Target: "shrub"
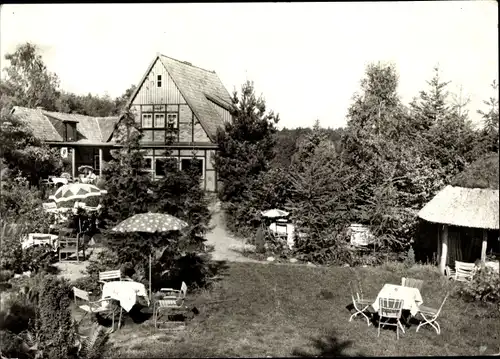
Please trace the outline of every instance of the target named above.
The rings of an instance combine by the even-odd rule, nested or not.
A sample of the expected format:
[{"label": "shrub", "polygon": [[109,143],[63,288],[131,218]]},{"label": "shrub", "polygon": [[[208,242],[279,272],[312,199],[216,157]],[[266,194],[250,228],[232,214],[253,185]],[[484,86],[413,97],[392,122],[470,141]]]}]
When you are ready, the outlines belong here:
[{"label": "shrub", "polygon": [[0,270],[0,282],[4,282],[8,281],[12,278],[14,277],[14,272],[11,270]]},{"label": "shrub", "polygon": [[467,300],[488,302],[500,304],[500,279],[499,274],[495,272],[492,268],[486,267],[482,267],[474,277],[472,281],[464,283],[464,284],[458,287],[458,293]]},{"label": "shrub", "polygon": [[407,267],[411,267],[416,264],[415,259],[415,253],[413,249],[413,247],[410,247],[407,254],[405,258],[405,264]]}]

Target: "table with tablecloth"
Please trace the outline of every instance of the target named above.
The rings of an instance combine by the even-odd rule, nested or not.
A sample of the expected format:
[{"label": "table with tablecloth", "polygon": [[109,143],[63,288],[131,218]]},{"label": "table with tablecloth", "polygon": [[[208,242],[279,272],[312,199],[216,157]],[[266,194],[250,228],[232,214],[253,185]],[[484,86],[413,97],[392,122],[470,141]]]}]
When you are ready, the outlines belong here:
[{"label": "table with tablecloth", "polygon": [[58,240],[57,242],[58,237],[57,235],[40,233],[29,233],[21,239],[21,243],[22,249],[26,249],[30,247],[35,246],[47,245],[51,246],[53,250],[57,250],[58,246]]},{"label": "table with tablecloth", "polygon": [[418,312],[418,306],[422,304],[423,302],[420,292],[417,288],[400,286],[400,285],[389,284],[385,284],[381,290],[378,294],[376,299],[372,306],[372,307],[376,312],[379,308],[379,299],[382,298],[398,299],[403,300],[403,310],[409,310],[412,316],[415,316]]},{"label": "table with tablecloth", "polygon": [[[137,298],[141,297],[145,299],[149,306],[149,299],[147,291],[144,284],[132,281],[112,281],[104,284],[102,290],[102,299],[113,299],[119,301],[122,308],[129,312],[132,308],[137,302]],[[104,300],[103,305],[104,307],[110,304]]]}]

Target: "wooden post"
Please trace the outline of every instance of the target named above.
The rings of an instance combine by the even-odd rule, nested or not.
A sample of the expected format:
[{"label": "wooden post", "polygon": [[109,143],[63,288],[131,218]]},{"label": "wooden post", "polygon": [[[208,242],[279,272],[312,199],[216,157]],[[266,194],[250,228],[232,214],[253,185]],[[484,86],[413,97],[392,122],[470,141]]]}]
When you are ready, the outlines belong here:
[{"label": "wooden post", "polygon": [[438,263],[439,264],[441,256],[441,251],[442,247],[441,240],[441,226],[439,223],[437,226],[437,257],[436,259]]},{"label": "wooden post", "polygon": [[102,167],[103,161],[102,163],[103,152],[102,148],[99,148],[99,176],[101,179],[102,175]]},{"label": "wooden post", "polygon": [[482,250],[481,248],[481,263],[484,265],[486,261],[487,247],[487,240],[488,236],[487,229],[483,229]]},{"label": "wooden post", "polygon": [[440,272],[444,275],[445,271],[446,264],[448,251],[448,225],[444,224],[442,228],[441,247],[441,255],[439,265]]},{"label": "wooden post", "polygon": [[76,149],[74,148],[71,149],[72,173],[71,173],[74,180],[76,173],[76,168],[75,157],[76,159],[75,153]]}]

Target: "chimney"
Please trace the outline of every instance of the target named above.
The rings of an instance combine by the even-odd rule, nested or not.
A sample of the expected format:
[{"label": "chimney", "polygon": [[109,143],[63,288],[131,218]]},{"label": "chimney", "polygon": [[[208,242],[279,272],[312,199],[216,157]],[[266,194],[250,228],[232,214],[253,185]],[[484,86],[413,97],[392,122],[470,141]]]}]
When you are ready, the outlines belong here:
[{"label": "chimney", "polygon": [[156,57],[159,57],[161,55],[160,52],[156,52]]}]

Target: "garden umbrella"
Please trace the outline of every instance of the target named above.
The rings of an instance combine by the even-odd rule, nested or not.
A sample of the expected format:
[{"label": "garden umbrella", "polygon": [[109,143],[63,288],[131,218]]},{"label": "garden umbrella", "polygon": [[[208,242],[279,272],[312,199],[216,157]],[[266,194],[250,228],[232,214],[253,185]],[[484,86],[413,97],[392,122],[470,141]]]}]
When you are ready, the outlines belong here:
[{"label": "garden umbrella", "polygon": [[[150,233],[174,231],[179,231],[187,227],[188,223],[180,219],[168,214],[147,212],[148,213],[143,213],[137,214],[121,222],[111,230],[118,233],[128,233],[141,232]],[[151,253],[149,259],[149,294],[151,300]]]},{"label": "garden umbrella", "polygon": [[270,218],[274,218],[287,217],[289,214],[290,213],[283,210],[277,209],[269,209],[271,210],[262,211],[261,214],[264,217]]},{"label": "garden umbrella", "polygon": [[57,190],[54,195],[50,196],[49,199],[51,199],[58,203],[78,199],[83,199],[94,196],[99,196],[108,192],[106,190],[102,190],[95,186],[90,184],[78,183],[74,183],[72,184],[64,185]]}]

